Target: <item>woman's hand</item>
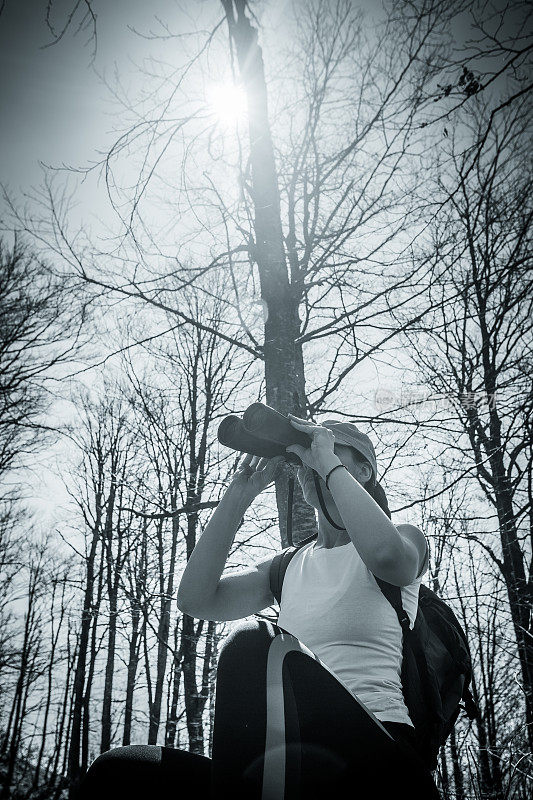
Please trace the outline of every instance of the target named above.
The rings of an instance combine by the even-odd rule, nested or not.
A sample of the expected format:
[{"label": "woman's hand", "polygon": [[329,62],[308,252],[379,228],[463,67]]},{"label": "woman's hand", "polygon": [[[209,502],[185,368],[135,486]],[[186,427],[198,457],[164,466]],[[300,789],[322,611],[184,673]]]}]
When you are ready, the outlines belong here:
[{"label": "woman's hand", "polygon": [[248,501],[252,502],[255,497],[259,494],[275,479],[277,469],[280,463],[285,460],[283,455],[276,456],[272,458],[261,458],[247,453],[240,463],[228,488],[239,490]]},{"label": "woman's hand", "polygon": [[311,446],[308,448],[295,444],[287,447],[286,451],[294,453],[299,456],[303,463],[315,471],[324,479],[330,469],[338,463],[342,463],[334,451],[334,435],[331,430],[323,426],[312,423],[289,414],[289,418],[292,425],[296,428],[312,437]]}]

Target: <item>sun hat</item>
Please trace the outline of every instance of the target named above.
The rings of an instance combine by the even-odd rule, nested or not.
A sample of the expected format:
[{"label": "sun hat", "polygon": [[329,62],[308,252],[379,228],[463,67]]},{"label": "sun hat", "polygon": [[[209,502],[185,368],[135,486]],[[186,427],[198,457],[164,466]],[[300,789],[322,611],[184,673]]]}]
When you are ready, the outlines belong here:
[{"label": "sun hat", "polygon": [[372,468],[374,480],[377,480],[377,461],[374,447],[369,437],[358,428],[354,423],[334,420],[327,420],[319,424],[330,429],[334,434],[335,442],[339,444],[350,446],[368,461]]}]

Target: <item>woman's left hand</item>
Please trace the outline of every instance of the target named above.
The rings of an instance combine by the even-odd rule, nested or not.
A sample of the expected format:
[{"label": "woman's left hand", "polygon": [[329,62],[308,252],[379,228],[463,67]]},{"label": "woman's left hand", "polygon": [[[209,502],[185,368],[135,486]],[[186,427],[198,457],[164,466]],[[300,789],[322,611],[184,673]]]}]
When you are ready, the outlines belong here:
[{"label": "woman's left hand", "polygon": [[302,461],[306,465],[315,471],[324,479],[330,469],[341,461],[334,451],[334,435],[331,430],[323,426],[312,423],[289,414],[289,418],[292,425],[296,428],[312,437],[311,445],[307,448],[301,445],[294,444],[286,447],[286,451],[295,453]]}]

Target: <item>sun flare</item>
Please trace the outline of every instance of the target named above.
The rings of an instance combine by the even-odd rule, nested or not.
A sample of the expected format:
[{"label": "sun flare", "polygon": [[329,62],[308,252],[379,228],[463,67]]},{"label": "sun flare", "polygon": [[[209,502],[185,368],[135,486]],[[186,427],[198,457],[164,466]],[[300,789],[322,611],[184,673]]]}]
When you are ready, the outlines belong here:
[{"label": "sun flare", "polygon": [[246,112],[246,96],[244,90],[234,84],[228,83],[218,83],[211,86],[207,93],[207,101],[212,112],[221,124],[227,126],[232,126],[244,119]]}]

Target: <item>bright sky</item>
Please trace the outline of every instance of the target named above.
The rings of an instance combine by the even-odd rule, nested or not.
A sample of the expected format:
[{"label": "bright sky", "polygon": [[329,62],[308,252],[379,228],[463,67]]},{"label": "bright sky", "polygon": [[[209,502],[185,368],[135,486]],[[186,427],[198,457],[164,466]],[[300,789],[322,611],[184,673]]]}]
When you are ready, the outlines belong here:
[{"label": "bright sky", "polygon": [[[100,76],[104,74],[112,77],[115,68],[126,88],[136,81],[137,65],[151,54],[164,60],[179,57],[186,44],[181,38],[156,42],[143,40],[133,31],[163,33],[162,21],[176,34],[195,29],[201,16],[212,15],[213,20],[223,17],[220,0],[184,0],[180,4],[173,0],[134,0],[92,1],[97,17],[98,42],[96,56],[92,64],[93,45],[88,30],[75,34],[73,26],[56,45],[46,47],[53,39],[46,25],[46,0],[8,0],[0,19],[0,92],[1,122],[0,179],[18,202],[21,194],[40,184],[44,175],[40,164],[82,166],[95,160],[115,138],[114,129],[121,126],[121,113]],[[77,194],[82,200],[81,213],[88,208],[101,218],[106,214],[102,191],[90,180]],[[269,27],[282,29],[288,3],[284,0],[271,0],[254,6],[260,14],[267,14]],[[54,22],[59,30],[74,0],[53,0]],[[359,0],[368,7],[367,0]]]},{"label": "bright sky", "polygon": [[[0,180],[18,203],[22,195],[41,184],[44,174],[41,164],[82,166],[94,160],[114,139],[113,129],[121,122],[117,118],[117,107],[99,76],[112,73],[116,66],[126,87],[136,72],[132,59],[137,63],[155,50],[160,52],[176,43],[156,44],[143,40],[128,27],[147,33],[151,31],[163,32],[155,17],[160,16],[176,33],[192,27],[192,21],[173,0],[111,0],[95,0],[93,6],[98,15],[98,45],[95,59],[92,64],[92,45],[86,31],[73,36],[73,28],[53,47],[45,47],[52,39],[45,22],[46,0],[8,0],[0,19]],[[38,453],[27,481],[27,499],[34,499],[45,518],[54,519],[62,515],[58,506],[67,501],[62,482],[54,473],[60,471],[69,447],[65,441],[50,452]],[[106,212],[100,191],[92,179],[76,193],[82,200],[81,215],[92,209],[101,218]],[[73,6],[72,0],[54,0],[55,19],[60,29],[65,10]],[[57,402],[54,413],[63,416],[69,413],[68,405]]]},{"label": "bright sky", "polygon": [[[63,164],[77,166],[89,162],[112,141],[112,131],[116,121],[117,108],[96,73],[111,75],[116,66],[125,86],[135,80],[136,64],[150,54],[165,59],[187,45],[182,39],[154,42],[143,39],[134,32],[163,34],[162,22],[175,34],[191,31],[208,16],[218,20],[224,15],[219,0],[111,0],[93,0],[92,5],[97,15],[98,46],[95,61],[91,66],[92,47],[87,30],[75,33],[74,25],[53,47],[45,47],[53,40],[45,20],[47,0],[7,0],[0,21],[0,180],[16,193],[42,181],[42,171],[38,162],[59,166]],[[267,13],[269,26],[276,27],[287,11],[287,0],[273,0],[255,5],[253,9],[263,17]],[[74,6],[74,0],[52,0],[53,18],[59,30],[68,10]],[[359,0],[361,5],[368,6],[370,0]]]},{"label": "bright sky", "polygon": [[[113,141],[112,131],[117,119],[117,107],[96,73],[110,75],[116,67],[126,87],[135,80],[136,68],[132,62],[138,63],[149,54],[169,60],[187,47],[186,40],[178,38],[155,42],[141,38],[132,31],[163,33],[162,22],[175,34],[181,34],[205,23],[206,17],[222,19],[222,8],[219,0],[111,0],[92,0],[97,17],[98,46],[94,65],[91,65],[92,45],[87,31],[75,32],[74,24],[56,46],[45,47],[53,40],[45,22],[47,0],[6,0],[0,19],[0,179],[15,195],[42,180],[41,164],[78,166],[91,161]],[[254,3],[254,10],[263,21],[283,35],[283,18],[296,0],[271,0]],[[59,30],[74,0],[52,0],[53,20]],[[373,0],[356,0],[368,12],[380,6]],[[458,38],[468,37],[469,26],[465,21],[465,29]]]},{"label": "bright sky", "polygon": [[[98,44],[95,60],[91,63],[93,45],[86,30],[74,35],[74,29],[69,30],[61,41],[51,47],[45,47],[52,39],[45,22],[46,0],[7,0],[0,21],[0,119],[0,178],[17,201],[23,193],[41,182],[43,174],[40,164],[82,166],[95,160],[115,139],[114,130],[122,124],[118,109],[99,76],[105,74],[111,77],[115,69],[126,87],[136,82],[137,64],[150,55],[174,61],[185,51],[187,41],[177,38],[158,42],[142,40],[134,31],[162,33],[161,19],[175,35],[195,29],[199,15],[212,15],[213,20],[223,17],[220,0],[149,0],[94,0],[93,7],[97,14]],[[379,376],[370,365],[365,369],[358,368],[357,379],[358,394],[367,398],[367,407],[358,409],[362,413],[373,413],[373,391],[391,383],[393,377],[384,370]],[[79,195],[85,208],[102,218],[107,213],[101,192],[91,179]],[[268,14],[269,27],[277,28],[287,10],[287,0],[270,0],[255,6],[260,14]],[[74,0],[53,0],[54,18],[59,29]],[[369,9],[372,0],[358,0]]]},{"label": "bright sky", "polygon": [[[91,64],[92,47],[86,32],[69,32],[54,47],[43,47],[52,40],[45,22],[46,1],[42,0],[8,0],[0,22],[0,74],[1,140],[0,171],[2,178],[15,192],[41,181],[39,162],[57,165],[68,163],[76,165],[92,159],[96,150],[103,147],[113,125],[112,110],[106,88],[101,83],[96,73],[111,70],[115,63],[122,68],[131,51],[141,57],[147,45],[126,26],[130,24],[143,30],[149,27],[157,13],[176,5],[165,0],[153,0],[148,4],[140,0],[114,0],[108,3],[97,2],[93,5],[98,14],[98,46],[94,68]],[[61,0],[53,3],[58,23],[64,18],[62,12],[71,5],[70,0]]]}]

